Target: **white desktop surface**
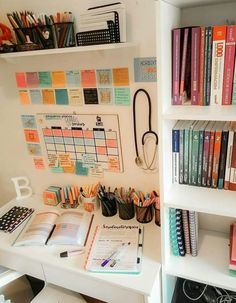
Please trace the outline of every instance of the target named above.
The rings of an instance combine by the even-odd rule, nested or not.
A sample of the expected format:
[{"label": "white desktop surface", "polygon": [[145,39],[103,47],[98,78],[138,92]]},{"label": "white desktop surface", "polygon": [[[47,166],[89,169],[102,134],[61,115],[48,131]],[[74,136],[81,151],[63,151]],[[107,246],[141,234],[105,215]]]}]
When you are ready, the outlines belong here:
[{"label": "white desktop surface", "polygon": [[[144,224],[144,242],[141,273],[137,275],[96,273],[89,273],[84,268],[85,261],[94,231],[95,227],[104,223],[111,224],[127,224],[138,223],[135,219],[126,221],[119,219],[118,214],[112,217],[103,217],[100,209],[94,213],[94,218],[86,246],[85,254],[80,255],[68,258],[60,258],[59,253],[66,250],[74,250],[77,246],[55,246],[51,247],[47,246],[39,247],[13,247],[12,244],[26,223],[15,230],[12,234],[0,232],[0,265],[8,267],[22,273],[31,275],[44,280],[50,283],[76,291],[108,302],[117,303],[122,301],[132,303],[153,302],[157,303],[160,302],[160,271],[161,267],[160,228],[154,224],[154,220],[148,224]],[[16,205],[30,207],[38,210],[46,208],[40,196],[34,195],[26,200],[17,201],[12,200],[0,209],[0,216],[7,212],[10,208]]]}]

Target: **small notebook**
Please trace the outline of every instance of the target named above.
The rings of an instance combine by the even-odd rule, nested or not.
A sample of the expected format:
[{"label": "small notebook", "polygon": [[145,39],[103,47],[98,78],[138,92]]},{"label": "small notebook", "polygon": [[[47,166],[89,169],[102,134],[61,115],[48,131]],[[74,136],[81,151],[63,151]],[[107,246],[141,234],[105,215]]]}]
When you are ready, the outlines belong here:
[{"label": "small notebook", "polygon": [[97,226],[94,235],[85,264],[85,268],[87,271],[101,273],[113,273],[136,274],[140,273],[141,269],[141,261],[143,242],[143,227],[139,225],[108,225],[104,224],[101,226]]},{"label": "small notebook", "polygon": [[25,207],[14,206],[6,213],[1,217],[0,218],[0,230],[11,233],[12,232],[31,215],[34,211],[34,209]]}]

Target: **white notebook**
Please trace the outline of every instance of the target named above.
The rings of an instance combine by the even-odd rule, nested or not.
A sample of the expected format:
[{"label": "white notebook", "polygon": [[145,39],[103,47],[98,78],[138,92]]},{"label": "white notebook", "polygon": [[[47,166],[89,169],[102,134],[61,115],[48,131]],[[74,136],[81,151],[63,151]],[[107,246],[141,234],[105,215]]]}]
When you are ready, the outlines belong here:
[{"label": "white notebook", "polygon": [[104,224],[101,226],[97,226],[93,238],[89,252],[86,260],[85,267],[86,270],[91,272],[108,273],[117,273],[136,274],[140,273],[141,269],[143,238],[143,226],[137,225],[126,225],[122,224],[118,225],[108,225]]}]

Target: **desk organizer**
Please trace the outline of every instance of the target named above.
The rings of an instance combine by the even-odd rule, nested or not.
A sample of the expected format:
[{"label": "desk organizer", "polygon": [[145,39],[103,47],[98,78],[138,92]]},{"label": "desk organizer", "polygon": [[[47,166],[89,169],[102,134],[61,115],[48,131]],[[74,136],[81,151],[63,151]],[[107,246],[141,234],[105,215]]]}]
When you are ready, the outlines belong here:
[{"label": "desk organizer", "polygon": [[148,223],[152,221],[153,217],[153,212],[154,214],[153,208],[153,204],[151,204],[147,206],[139,206],[135,205],[136,213],[136,218],[138,222],[143,223]]},{"label": "desk organizer", "polygon": [[95,211],[99,209],[99,201],[97,196],[93,196],[91,197],[81,197],[81,199],[80,200],[84,209],[85,210],[89,212]]}]

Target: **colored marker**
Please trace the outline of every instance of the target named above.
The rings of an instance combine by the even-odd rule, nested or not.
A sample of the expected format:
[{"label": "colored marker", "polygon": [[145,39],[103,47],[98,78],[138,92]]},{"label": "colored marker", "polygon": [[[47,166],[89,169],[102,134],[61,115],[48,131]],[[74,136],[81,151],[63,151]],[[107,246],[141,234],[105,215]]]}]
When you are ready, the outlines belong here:
[{"label": "colored marker", "polygon": [[79,255],[84,253],[86,251],[83,249],[77,249],[79,250],[67,251],[61,252],[60,255],[61,258],[65,257],[69,257]]}]

